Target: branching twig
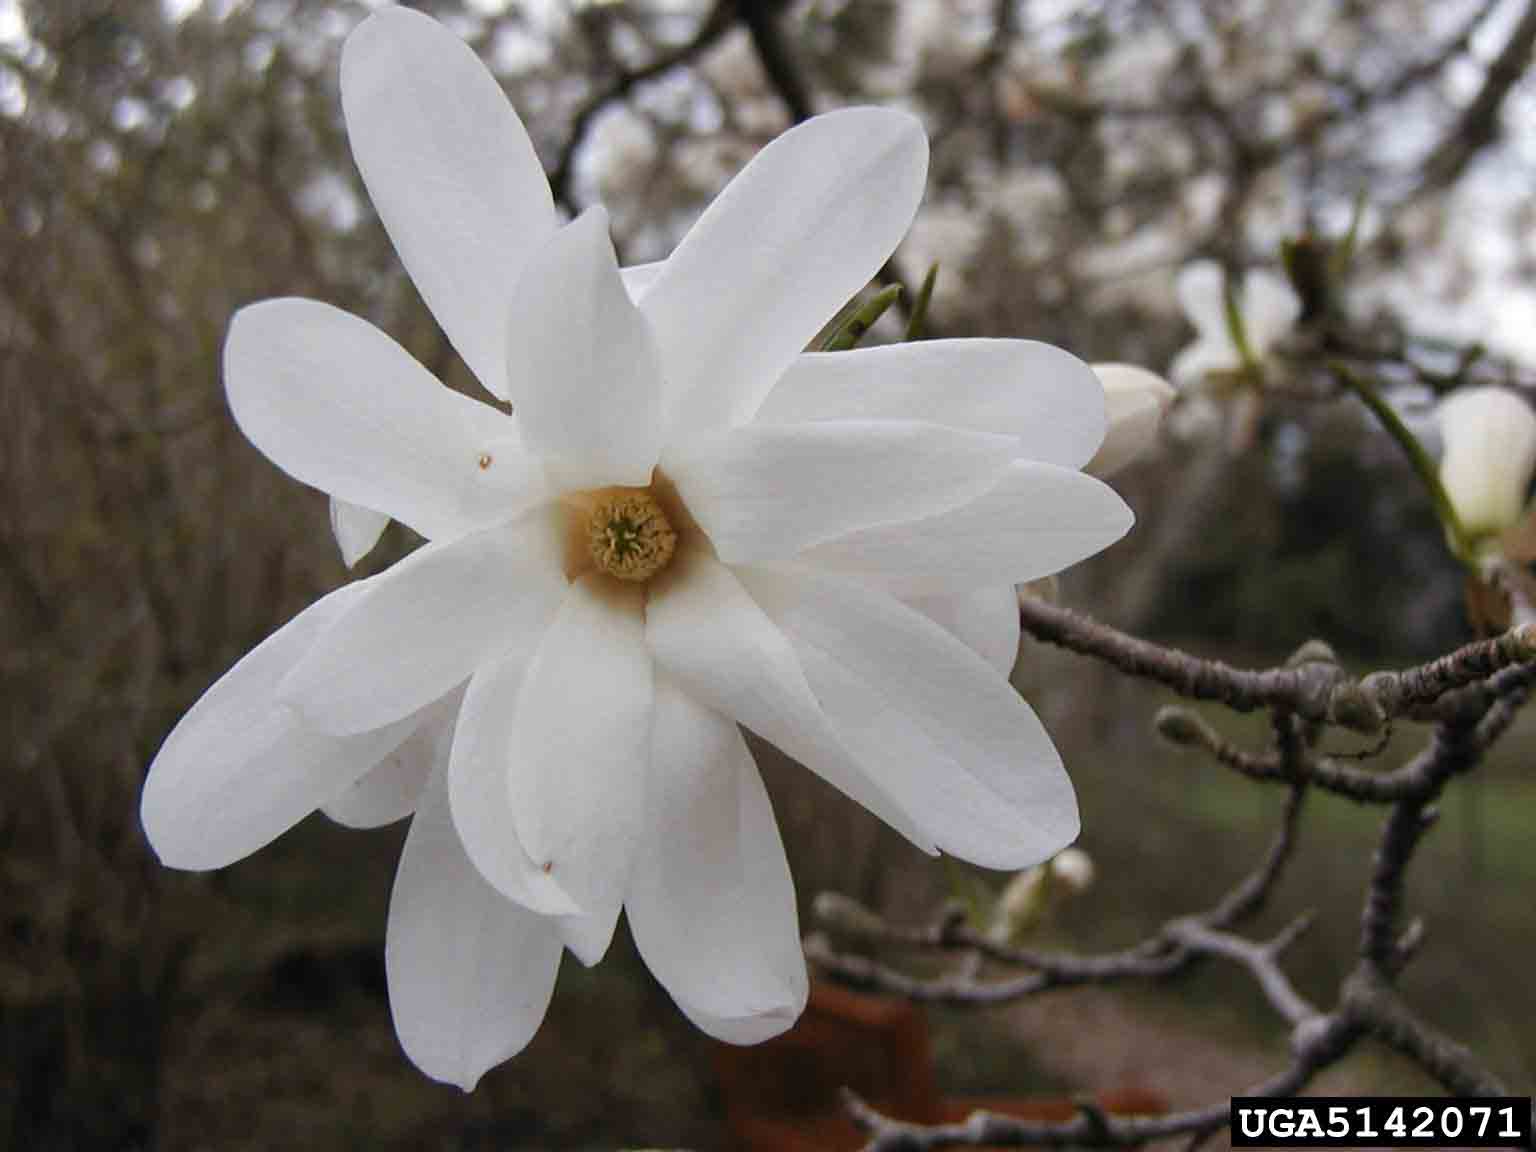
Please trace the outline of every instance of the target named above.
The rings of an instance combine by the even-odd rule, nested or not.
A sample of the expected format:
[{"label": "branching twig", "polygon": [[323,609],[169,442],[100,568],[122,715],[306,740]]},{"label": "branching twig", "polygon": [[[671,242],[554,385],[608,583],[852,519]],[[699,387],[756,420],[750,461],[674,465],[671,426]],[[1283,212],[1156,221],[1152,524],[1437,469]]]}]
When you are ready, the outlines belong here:
[{"label": "branching twig", "polygon": [[590,98],[576,113],[572,120],[568,135],[549,177],[555,200],[569,210],[575,210],[571,198],[571,185],[576,157],[597,115],[611,104],[626,97],[635,87],[698,59],[733,27],[736,17],[736,5],[730,0],[717,0],[690,40],[660,55],[642,67],[622,72]]},{"label": "branching twig", "polygon": [[1241,712],[1263,707],[1281,707],[1307,720],[1326,721],[1374,733],[1387,718],[1378,705],[1334,665],[1320,661],[1259,671],[1235,668],[1221,661],[1204,659],[1174,648],[1161,646],[1117,630],[1080,613],[1031,597],[1020,597],[1021,627],[1038,639],[1099,659],[1128,674],[1160,682],[1189,698],[1219,701]]},{"label": "branching twig", "polygon": [[[1246,776],[1290,784],[1284,819],[1264,861],[1205,913],[1166,921],[1152,936],[1121,952],[1087,956],[1014,947],[988,938],[951,912],[924,928],[894,928],[866,909],[841,899],[821,898],[817,911],[825,920],[872,943],[916,949],[962,950],[1023,972],[983,981],[974,969],[933,978],[916,977],[874,958],[835,952],[824,936],[808,941],[809,958],[828,971],[858,984],[919,1000],[976,1005],[1011,1001],[1058,987],[1173,976],[1211,955],[1237,963],[1252,976],[1271,1007],[1290,1028],[1291,1059],[1284,1069],[1246,1095],[1289,1095],[1302,1090],[1316,1073],[1343,1058],[1363,1036],[1375,1037],[1419,1064],[1450,1093],[1504,1095],[1504,1085],[1467,1050],[1421,1021],[1391,986],[1424,937],[1421,921],[1399,928],[1406,873],[1420,839],[1435,819],[1434,803],[1451,779],[1474,768],[1532,689],[1532,635],[1522,630],[1465,647],[1429,664],[1353,682],[1332,661],[1304,652],[1283,668],[1247,672],[1152,644],[1037,600],[1021,602],[1021,620],[1032,634],[1174,687],[1190,697],[1220,700],[1235,708],[1267,707],[1273,712],[1274,745],[1264,754],[1249,753],[1224,740],[1198,716],[1181,709],[1163,709],[1157,730],[1177,743],[1202,748],[1221,764]],[[1313,786],[1360,801],[1390,804],[1365,888],[1358,960],[1339,983],[1335,1006],[1324,1011],[1302,995],[1281,966],[1282,955],[1312,921],[1304,915],[1267,941],[1256,941],[1231,930],[1263,907],[1293,853],[1303,800]],[[1121,1147],[1180,1136],[1195,1146],[1229,1120],[1228,1104],[1158,1117],[1111,1117],[1087,1109],[1065,1124],[1040,1124],[982,1112],[959,1124],[924,1126],[895,1121],[850,1093],[847,1111],[869,1135],[872,1151],[972,1145]],[[1312,747],[1325,724],[1348,724],[1359,700],[1370,704],[1379,718],[1431,709],[1445,713],[1426,748],[1397,770],[1376,774],[1314,754]],[[1340,698],[1352,701],[1341,716]]]},{"label": "branching twig", "polygon": [[1481,712],[1512,687],[1507,681],[1495,686],[1497,671],[1518,671],[1522,682],[1532,674],[1536,653],[1536,631],[1521,628],[1489,640],[1476,641],[1428,664],[1403,670],[1377,672],[1357,682],[1329,661],[1310,661],[1264,670],[1241,669],[1147,641],[1112,628],[1086,615],[1033,597],[1019,598],[1021,626],[1038,639],[1099,659],[1126,673],[1159,682],[1188,698],[1217,701],[1242,712],[1262,707],[1283,709],[1309,721],[1335,724],[1358,731],[1375,732],[1391,717],[1443,718],[1434,706],[1461,688],[1477,693],[1461,711]]}]

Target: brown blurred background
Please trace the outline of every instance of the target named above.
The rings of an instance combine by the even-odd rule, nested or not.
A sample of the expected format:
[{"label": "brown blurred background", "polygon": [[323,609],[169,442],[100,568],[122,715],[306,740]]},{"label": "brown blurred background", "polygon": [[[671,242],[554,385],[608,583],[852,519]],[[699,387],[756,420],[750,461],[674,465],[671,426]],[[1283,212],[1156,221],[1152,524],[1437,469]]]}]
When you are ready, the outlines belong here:
[{"label": "brown blurred background", "polygon": [[[634,1144],[718,1145],[720,1107],[707,1042],[671,1007],[623,937],[596,971],[568,962],[541,1036],[469,1097],[421,1078],[397,1048],[384,995],[381,933],[401,828],[351,833],[315,817],[271,848],[219,874],[193,877],[160,869],[137,826],[137,794],[152,754],[178,716],[223,669],[314,597],[345,579],[322,498],[278,473],[234,429],[222,396],[218,358],[227,319],[240,304],[271,295],[311,295],[371,318],[455,387],[476,388],[407,282],[363,196],[340,125],[336,54],[367,5],[333,0],[0,0],[0,705],[7,757],[0,794],[0,1142],[19,1149],[491,1148]],[[1536,347],[1531,55],[1536,3],[1441,0],[970,0],[762,2],[423,2],[481,50],[523,115],[568,210],[603,198],[627,262],[659,258],[731,173],[797,114],[854,102],[891,102],[920,112],[934,140],[928,199],[897,264],[909,282],[939,260],[934,333],[1047,338],[1091,360],[1129,359],[1162,369],[1190,334],[1172,296],[1174,272],[1196,254],[1273,265],[1283,235],[1342,232],[1364,193],[1361,270],[1349,306],[1363,331],[1485,341],[1518,358]],[[1272,661],[1319,634],[1358,667],[1424,658],[1466,638],[1457,577],[1421,491],[1358,408],[1276,397],[1240,453],[1216,437],[1177,439],[1115,481],[1140,517],[1132,537],[1065,580],[1065,597],[1108,620],[1233,660]],[[1015,680],[1045,718],[1079,786],[1098,883],[1041,930],[1057,945],[1114,946],[1213,896],[1246,868],[1275,800],[1155,744],[1148,721],[1162,697],[1026,643]],[[1282,1050],[1257,994],[1228,972],[1205,971],[1170,988],[1063,993],[991,1016],[936,1014],[938,1078],[956,1088],[1054,1093],[1140,1083],[1190,1105],[1253,1080]],[[1416,868],[1411,895],[1430,932],[1407,991],[1515,1085],[1536,1080],[1532,824],[1536,803],[1528,730],[1450,808]],[[950,892],[956,872],[916,854],[854,806],[769,752],[764,763],[803,901],[834,888],[900,915],[924,916]],[[1300,984],[1322,990],[1349,953],[1372,818],[1337,800],[1317,803],[1279,908],[1318,907],[1320,925],[1296,953]],[[1323,1086],[1419,1087],[1392,1061],[1367,1051]],[[376,571],[415,544],[397,525],[362,570]]]}]

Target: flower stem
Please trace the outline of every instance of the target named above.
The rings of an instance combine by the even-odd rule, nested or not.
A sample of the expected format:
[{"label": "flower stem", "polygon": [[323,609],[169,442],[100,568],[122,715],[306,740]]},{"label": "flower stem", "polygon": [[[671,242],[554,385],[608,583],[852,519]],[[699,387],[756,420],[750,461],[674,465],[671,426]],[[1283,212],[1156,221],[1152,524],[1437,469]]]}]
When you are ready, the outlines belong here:
[{"label": "flower stem", "polygon": [[822,345],[821,351],[846,351],[855,348],[868,330],[901,295],[900,285],[892,285],[877,293],[855,309],[852,313]]},{"label": "flower stem", "polygon": [[1357,395],[1401,448],[1430,496],[1437,514],[1446,530],[1452,550],[1458,560],[1474,572],[1479,570],[1465,530],[1455,509],[1440,480],[1435,464],[1420,442],[1395,411],[1381,396],[1373,384],[1344,363],[1330,360],[1330,369],[1344,385]]},{"label": "flower stem", "polygon": [[929,268],[916,294],[904,337],[907,342],[922,340],[932,295],[935,285],[939,266],[936,261]]}]

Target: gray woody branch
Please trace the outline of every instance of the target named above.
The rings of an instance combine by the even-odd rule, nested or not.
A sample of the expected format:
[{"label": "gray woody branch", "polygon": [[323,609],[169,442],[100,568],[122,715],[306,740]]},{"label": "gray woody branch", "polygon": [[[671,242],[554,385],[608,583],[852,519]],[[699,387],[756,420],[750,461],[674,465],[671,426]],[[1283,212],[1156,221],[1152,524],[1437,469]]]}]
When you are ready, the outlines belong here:
[{"label": "gray woody branch", "polygon": [[[1307,645],[1281,669],[1243,670],[1150,643],[1063,608],[1028,598],[1020,606],[1022,626],[1032,635],[1173,688],[1187,697],[1219,701],[1242,711],[1262,707],[1272,711],[1274,739],[1262,754],[1236,748],[1191,711],[1163,709],[1155,725],[1164,738],[1208,752],[1217,763],[1247,777],[1289,785],[1283,820],[1262,862],[1208,911],[1167,921],[1152,936],[1122,951],[1089,955],[1014,947],[975,931],[955,909],[926,926],[894,926],[847,899],[823,894],[816,912],[832,928],[878,947],[961,953],[1016,970],[1013,975],[982,980],[977,964],[934,977],[918,977],[870,956],[836,951],[824,934],[807,939],[807,954],[820,968],[850,983],[916,1000],[969,1005],[1003,1003],[1067,986],[1176,976],[1209,956],[1236,963],[1252,976],[1271,1008],[1290,1029],[1290,1059],[1273,1077],[1246,1090],[1252,1096],[1294,1095],[1366,1037],[1374,1037],[1415,1062],[1450,1094],[1499,1095],[1507,1089],[1468,1049],[1422,1022],[1392,986],[1424,937],[1421,922],[1400,930],[1404,883],[1414,851],[1435,817],[1435,803],[1450,780],[1475,768],[1525,700],[1536,676],[1536,632],[1525,628],[1469,645],[1426,665],[1354,679],[1343,673],[1324,646]],[[1311,924],[1307,914],[1267,941],[1254,941],[1232,930],[1263,907],[1293,852],[1304,797],[1312,788],[1387,807],[1363,900],[1358,958],[1338,984],[1333,1007],[1323,1011],[1300,994],[1280,965],[1286,950]],[[963,1146],[1123,1147],[1184,1136],[1193,1148],[1228,1122],[1228,1103],[1155,1117],[1115,1117],[1087,1104],[1066,1124],[1041,1124],[981,1111],[959,1124],[928,1126],[895,1121],[848,1092],[847,1112],[869,1135],[871,1152]],[[1326,724],[1379,732],[1398,716],[1437,720],[1430,743],[1401,768],[1375,773],[1316,753],[1312,747]]]}]

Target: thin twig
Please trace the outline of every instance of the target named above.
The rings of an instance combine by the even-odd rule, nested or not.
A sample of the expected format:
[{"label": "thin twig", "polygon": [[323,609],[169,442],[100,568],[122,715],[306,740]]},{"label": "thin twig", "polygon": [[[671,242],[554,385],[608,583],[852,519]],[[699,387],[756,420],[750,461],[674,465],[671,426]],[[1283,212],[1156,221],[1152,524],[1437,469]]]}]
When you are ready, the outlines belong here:
[{"label": "thin twig", "polygon": [[611,104],[626,97],[638,85],[660,77],[699,58],[733,27],[736,19],[736,5],[730,0],[717,0],[690,40],[657,56],[644,66],[622,72],[590,98],[575,114],[564,144],[548,178],[556,201],[568,210],[576,210],[571,198],[571,187],[576,157],[598,115]]}]

